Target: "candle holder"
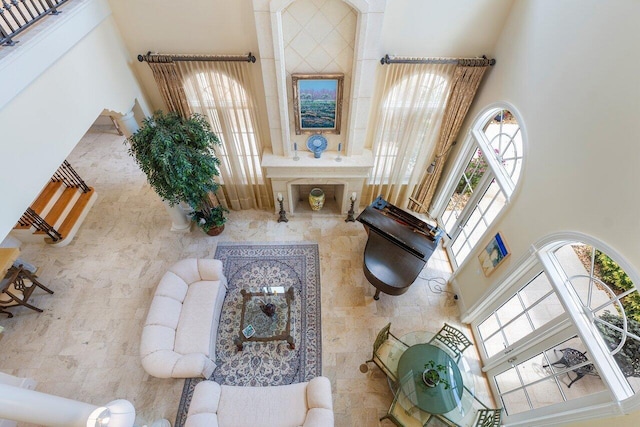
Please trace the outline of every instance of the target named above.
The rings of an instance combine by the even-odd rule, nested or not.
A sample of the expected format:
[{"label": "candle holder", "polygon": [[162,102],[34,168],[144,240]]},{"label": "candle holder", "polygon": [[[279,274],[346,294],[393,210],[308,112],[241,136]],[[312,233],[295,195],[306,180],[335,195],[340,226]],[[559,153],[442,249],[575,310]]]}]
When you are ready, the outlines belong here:
[{"label": "candle holder", "polygon": [[354,206],[356,198],[352,197],[350,197],[350,202],[351,202],[347,217],[345,220],[345,222],[355,222],[354,213]]},{"label": "candle holder", "polygon": [[294,143],[294,153],[293,160],[296,161],[300,160],[300,157],[298,156],[297,143]]},{"label": "candle holder", "polygon": [[279,213],[279,217],[277,221],[278,223],[283,222],[288,222],[288,220],[286,216],[286,213],[283,207],[283,200],[284,199],[278,198],[279,208],[280,208]]},{"label": "candle holder", "polygon": [[340,142],[338,145],[338,153],[336,158],[335,159],[336,162],[340,162],[342,161],[341,152],[342,145]]}]

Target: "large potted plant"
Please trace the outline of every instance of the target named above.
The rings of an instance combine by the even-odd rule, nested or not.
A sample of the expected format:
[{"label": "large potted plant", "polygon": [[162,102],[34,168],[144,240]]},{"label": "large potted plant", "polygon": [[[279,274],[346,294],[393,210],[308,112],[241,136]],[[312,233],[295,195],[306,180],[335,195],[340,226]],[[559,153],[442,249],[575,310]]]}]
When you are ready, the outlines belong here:
[{"label": "large potted plant", "polygon": [[174,112],[165,113],[158,111],[151,116],[144,119],[141,127],[127,139],[130,145],[129,152],[146,175],[149,183],[162,199],[172,207],[184,201],[195,211],[201,210],[203,206],[210,206],[209,195],[219,189],[214,177],[219,176],[219,161],[214,152],[214,146],[219,145],[220,141],[212,131],[208,122],[202,115],[194,114],[186,119]]}]

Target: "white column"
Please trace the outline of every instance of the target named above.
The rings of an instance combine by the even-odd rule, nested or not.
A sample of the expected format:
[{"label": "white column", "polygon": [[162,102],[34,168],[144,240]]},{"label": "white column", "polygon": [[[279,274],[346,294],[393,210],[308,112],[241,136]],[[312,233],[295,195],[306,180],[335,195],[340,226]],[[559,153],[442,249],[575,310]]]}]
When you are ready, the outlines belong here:
[{"label": "white column", "polygon": [[135,118],[134,113],[132,109],[121,117],[122,118],[117,119],[120,123],[124,134],[128,137],[134,133],[140,128]]},{"label": "white column", "polygon": [[[166,210],[172,222],[171,231],[185,233],[190,232],[191,228],[191,222],[184,211],[179,205],[171,206],[164,200],[162,200]],[[140,128],[136,120],[132,109],[120,118],[119,120],[122,125],[123,131],[127,137],[135,133]]]},{"label": "white column", "polygon": [[168,202],[164,200],[162,200],[166,210],[170,217],[172,222],[171,231],[185,233],[190,232],[192,223],[182,208],[178,205],[170,206]]},{"label": "white column", "polygon": [[53,395],[4,384],[0,384],[0,419],[5,419],[45,426],[62,427],[86,427],[88,417],[97,406]]}]

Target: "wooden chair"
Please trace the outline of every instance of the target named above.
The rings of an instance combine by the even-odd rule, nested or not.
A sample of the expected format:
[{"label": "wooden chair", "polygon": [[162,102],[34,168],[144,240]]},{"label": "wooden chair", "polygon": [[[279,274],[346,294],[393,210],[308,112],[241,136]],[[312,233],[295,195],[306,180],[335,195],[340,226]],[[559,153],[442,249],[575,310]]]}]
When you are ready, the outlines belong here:
[{"label": "wooden chair", "polygon": [[34,274],[25,269],[21,264],[17,267],[13,266],[7,272],[4,278],[0,283],[0,313],[7,314],[9,318],[14,317],[11,312],[4,310],[6,308],[16,306],[23,306],[39,312],[44,311],[28,303],[28,301],[35,289],[38,287],[51,294],[55,293],[43,285],[36,279]]},{"label": "wooden chair", "polygon": [[430,340],[430,344],[436,342],[444,345],[446,349],[453,353],[455,359],[457,363],[462,356],[462,352],[472,345],[472,342],[459,330],[445,323],[441,330]]},{"label": "wooden chair", "polygon": [[366,372],[366,363],[373,362],[382,370],[392,383],[397,383],[397,368],[401,354],[409,347],[389,331],[391,324],[390,322],[379,332],[373,346],[373,351],[372,358],[366,361],[361,368],[361,372]]}]

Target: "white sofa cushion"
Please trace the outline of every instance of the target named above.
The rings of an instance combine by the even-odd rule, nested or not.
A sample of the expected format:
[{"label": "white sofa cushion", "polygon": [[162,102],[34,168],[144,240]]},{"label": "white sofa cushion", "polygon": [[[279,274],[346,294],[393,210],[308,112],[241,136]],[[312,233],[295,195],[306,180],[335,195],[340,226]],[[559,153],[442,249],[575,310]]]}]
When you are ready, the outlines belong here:
[{"label": "white sofa cushion", "polygon": [[214,259],[185,259],[174,264],[165,274],[159,282],[146,319],[142,335],[140,349],[143,367],[151,375],[162,378],[209,377],[215,368],[215,344],[221,309],[226,293],[226,279],[222,272],[222,262]]},{"label": "white sofa cushion", "polygon": [[210,344],[212,336],[214,323],[212,315],[215,311],[215,307],[218,293],[220,289],[224,287],[220,282],[204,281],[200,281],[190,284],[188,292],[182,305],[184,308],[179,314],[179,320],[176,328],[175,351],[182,354],[197,353],[202,353],[209,357],[211,352]]},{"label": "white sofa cushion", "polygon": [[220,426],[248,427],[267,426],[297,427],[303,425],[307,412],[307,382],[289,385],[265,387],[222,386],[222,390],[218,410],[218,421]]},{"label": "white sofa cushion", "polygon": [[308,382],[288,385],[267,387],[241,387],[220,385],[212,381],[202,381],[195,388],[189,409],[185,427],[208,427],[212,426],[231,427],[301,427],[333,427],[334,420],[330,381],[325,377],[317,377]]}]

